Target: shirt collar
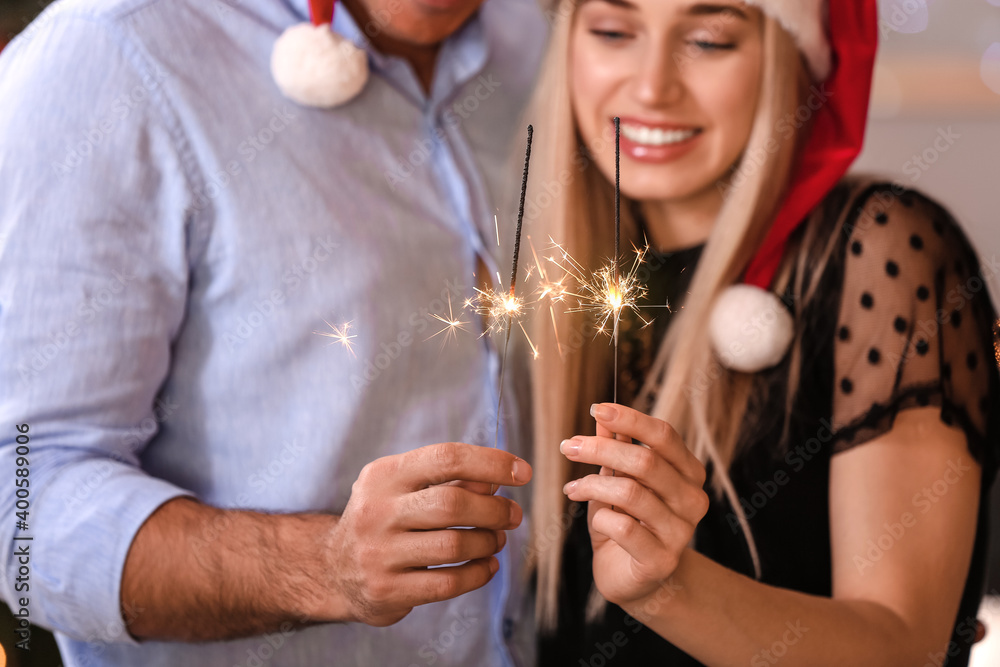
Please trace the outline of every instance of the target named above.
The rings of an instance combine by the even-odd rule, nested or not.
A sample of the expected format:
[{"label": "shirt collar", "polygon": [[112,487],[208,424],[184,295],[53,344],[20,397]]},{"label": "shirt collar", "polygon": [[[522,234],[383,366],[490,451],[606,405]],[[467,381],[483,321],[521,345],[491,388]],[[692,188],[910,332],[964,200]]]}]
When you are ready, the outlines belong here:
[{"label": "shirt collar", "polygon": [[[429,99],[424,93],[410,65],[406,60],[399,57],[382,54],[372,46],[365,33],[342,3],[338,5],[334,14],[333,30],[367,52],[369,63],[373,71],[378,72],[403,92],[419,106],[429,105],[435,107],[448,100],[463,85],[480,73],[487,63],[490,53],[488,37],[482,23],[481,11],[477,11],[465,25],[443,43],[438,56]],[[287,0],[304,22],[309,20],[309,0]]]}]

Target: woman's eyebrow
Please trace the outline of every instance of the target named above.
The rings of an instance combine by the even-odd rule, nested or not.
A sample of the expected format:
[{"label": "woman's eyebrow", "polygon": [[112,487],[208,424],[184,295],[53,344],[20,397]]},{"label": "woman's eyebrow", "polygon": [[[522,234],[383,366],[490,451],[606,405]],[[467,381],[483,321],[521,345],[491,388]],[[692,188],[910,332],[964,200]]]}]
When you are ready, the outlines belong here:
[{"label": "woman's eyebrow", "polygon": [[[684,13],[693,16],[700,16],[720,14],[729,14],[737,18],[744,20],[749,20],[748,15],[741,9],[737,6],[726,4],[696,3],[685,9]],[[608,4],[625,9],[632,10],[638,10],[637,6],[628,0],[598,0]],[[581,5],[590,2],[599,1],[597,0],[582,0]]]},{"label": "woman's eyebrow", "polygon": [[743,10],[736,6],[727,4],[720,4],[698,3],[687,8],[686,13],[690,15],[698,16],[718,14],[730,14],[737,18],[745,20],[749,20],[748,16]]}]

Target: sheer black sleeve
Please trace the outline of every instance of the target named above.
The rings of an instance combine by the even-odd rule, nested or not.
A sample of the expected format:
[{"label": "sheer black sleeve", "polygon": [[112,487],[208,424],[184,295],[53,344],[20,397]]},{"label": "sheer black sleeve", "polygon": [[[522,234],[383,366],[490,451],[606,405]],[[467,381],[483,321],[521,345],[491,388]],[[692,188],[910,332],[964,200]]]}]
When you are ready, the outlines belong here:
[{"label": "sheer black sleeve", "polygon": [[961,229],[944,209],[918,193],[907,191],[896,197],[888,186],[870,189],[858,203],[862,211],[843,232],[848,235],[838,324],[834,345],[835,386],[833,403],[834,453],[841,452],[868,441],[890,430],[899,411],[920,406],[938,406],[942,422],[964,430],[970,451],[981,464],[994,463],[997,444],[998,386],[996,340],[997,316],[985,284],[996,258],[989,258],[982,268]]}]

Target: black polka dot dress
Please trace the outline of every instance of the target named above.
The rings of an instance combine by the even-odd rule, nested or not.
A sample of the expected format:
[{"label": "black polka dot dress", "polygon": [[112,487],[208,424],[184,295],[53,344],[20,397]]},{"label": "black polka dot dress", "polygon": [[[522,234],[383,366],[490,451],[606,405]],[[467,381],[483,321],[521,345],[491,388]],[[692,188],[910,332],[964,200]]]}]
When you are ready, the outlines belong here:
[{"label": "black polka dot dress", "polygon": [[[729,470],[759,551],[763,583],[816,595],[832,595],[829,495],[830,458],[888,432],[900,411],[934,405],[943,422],[965,433],[970,457],[983,466],[983,492],[973,556],[945,666],[966,666],[986,570],[988,493],[1000,456],[1000,376],[997,371],[997,316],[984,283],[984,270],[960,228],[944,209],[916,192],[895,190],[890,184],[863,184],[845,181],[828,196],[820,212],[799,229],[789,248],[806,241],[808,225],[819,225],[813,245],[807,249],[806,279],[817,282],[817,297],[795,314],[798,327],[804,327],[800,389],[787,411],[789,357],[776,367],[755,375],[753,397],[741,431],[746,435]],[[559,630],[540,639],[539,665],[577,667],[598,656],[608,665],[694,666],[701,664],[610,605],[599,623],[586,623],[584,615],[592,584],[590,543],[584,513],[573,525],[564,551]],[[656,318],[653,326],[623,322],[619,393],[634,398],[672,317],[682,306],[690,278],[700,257],[700,247],[666,255],[651,254],[650,305],[671,304],[671,310],[643,311]],[[711,495],[712,505],[696,532],[695,549],[731,569],[754,577],[748,546],[729,502]],[[835,245],[828,261],[821,261],[832,238]],[[600,647],[614,647],[614,656],[603,656]],[[719,627],[719,641],[725,641],[726,627]]]}]

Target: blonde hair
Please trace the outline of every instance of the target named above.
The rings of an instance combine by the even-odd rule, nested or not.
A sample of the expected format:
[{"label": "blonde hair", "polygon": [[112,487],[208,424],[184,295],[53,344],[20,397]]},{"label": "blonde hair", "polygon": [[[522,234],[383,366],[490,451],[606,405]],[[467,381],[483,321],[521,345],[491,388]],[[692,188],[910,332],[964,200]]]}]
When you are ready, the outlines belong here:
[{"label": "blonde hair", "polygon": [[[684,309],[675,319],[651,369],[638,405],[648,404],[655,392],[650,414],[669,422],[703,463],[713,463],[712,485],[718,495],[727,496],[742,526],[759,578],[759,563],[753,538],[727,471],[739,443],[740,426],[747,409],[753,376],[721,369],[704,334],[713,304],[720,291],[737,281],[763,239],[787,185],[802,131],[779,137],[779,126],[799,106],[809,79],[792,37],[773,20],[765,17],[763,28],[764,62],[758,106],[748,143],[729,185],[725,200],[695,273]],[[584,315],[554,311],[535,318],[532,330],[540,355],[532,368],[535,448],[531,545],[528,564],[537,572],[538,620],[544,630],[556,626],[563,543],[573,518],[561,487],[586,471],[573,469],[557,448],[562,439],[593,430],[588,407],[602,399],[611,379],[611,349],[605,338],[595,340]],[[537,205],[525,222],[528,233],[546,241],[550,235],[588,267],[613,254],[608,226],[613,217],[613,187],[582,150],[570,101],[568,65],[571,28],[577,0],[563,0],[550,15],[555,20],[550,45],[528,118],[537,127],[531,188],[537,202],[546,191],[552,201],[540,211]],[[628,214],[631,206],[622,198],[623,248],[628,238],[641,245],[635,221]],[[696,388],[702,378],[713,378],[704,388]],[[788,281],[788,270],[776,282]]]}]

